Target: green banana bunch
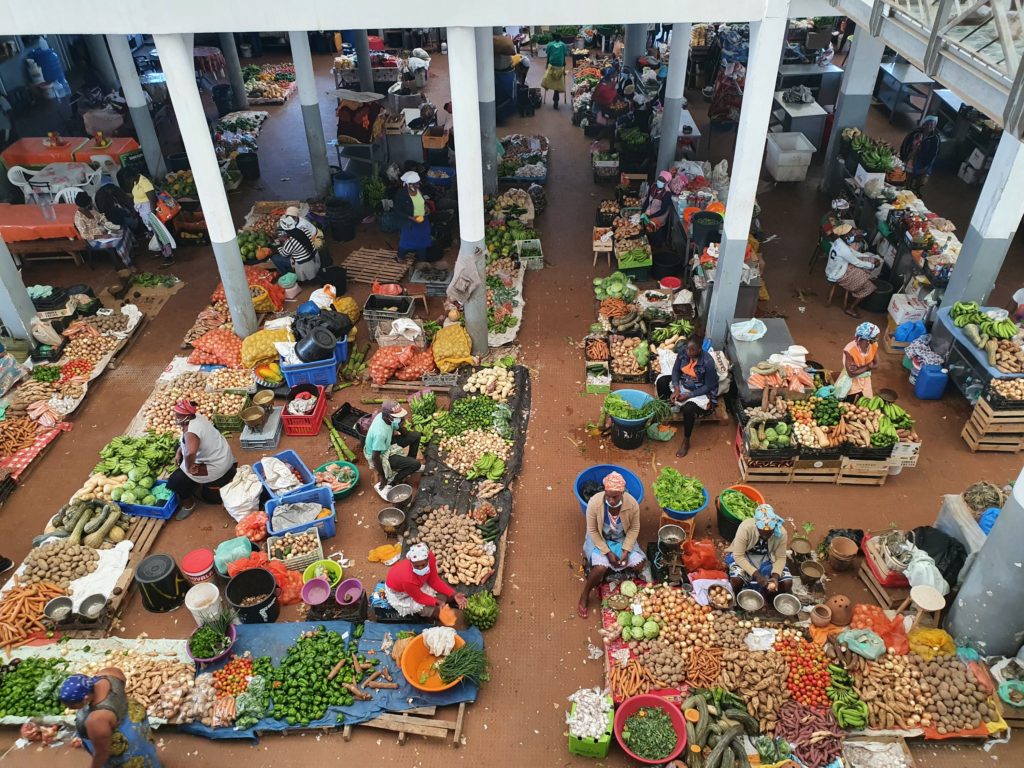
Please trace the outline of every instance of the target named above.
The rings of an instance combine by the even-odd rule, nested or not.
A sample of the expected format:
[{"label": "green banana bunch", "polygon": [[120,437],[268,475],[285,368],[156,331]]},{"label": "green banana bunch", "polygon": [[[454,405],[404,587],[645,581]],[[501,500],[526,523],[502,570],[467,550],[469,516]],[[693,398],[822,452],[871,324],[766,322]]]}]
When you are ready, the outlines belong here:
[{"label": "green banana bunch", "polygon": [[979,329],[982,335],[986,335],[990,338],[1005,339],[1012,339],[1016,334],[1018,329],[1016,324],[1011,320],[1007,318],[997,321],[987,318],[979,323]]},{"label": "green banana bunch", "polygon": [[831,702],[831,709],[840,727],[857,729],[866,727],[868,716],[868,706],[857,694],[853,687],[853,681],[846,670],[840,666],[830,663],[828,669],[831,679],[831,684],[826,688],[826,692]]},{"label": "green banana bunch", "polygon": [[856,403],[858,407],[876,411],[881,410],[886,403],[881,397],[877,396],[869,398],[861,396]]},{"label": "green banana bunch", "polygon": [[981,306],[976,302],[956,302],[950,312],[951,317],[956,321],[956,319],[963,315],[971,315],[980,312]]}]

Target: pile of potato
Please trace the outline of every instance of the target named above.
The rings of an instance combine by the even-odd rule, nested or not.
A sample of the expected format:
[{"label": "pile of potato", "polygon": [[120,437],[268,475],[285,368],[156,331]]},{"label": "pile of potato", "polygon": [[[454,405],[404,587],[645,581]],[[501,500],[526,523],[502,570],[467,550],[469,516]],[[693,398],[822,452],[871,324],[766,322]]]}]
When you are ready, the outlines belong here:
[{"label": "pile of potato", "polygon": [[115,337],[99,336],[87,336],[83,335],[72,340],[65,349],[65,359],[81,359],[96,363],[112,351],[120,342]]},{"label": "pile of potato", "polygon": [[66,589],[71,582],[92,572],[97,568],[99,556],[97,551],[91,547],[74,545],[62,540],[56,540],[34,549],[29,553],[24,562],[25,570],[19,577],[20,583],[29,584],[44,582],[52,583]]},{"label": "pile of potato", "polygon": [[851,671],[858,696],[867,703],[869,710],[869,726],[880,729],[907,728],[929,724],[923,720],[924,713],[920,704],[923,687],[906,657],[890,651],[876,661],[865,663],[862,668]]},{"label": "pile of potato", "polygon": [[451,506],[443,505],[426,513],[419,521],[417,534],[409,540],[409,544],[425,543],[435,556],[438,570],[443,579],[451,584],[480,585],[488,579],[495,566],[495,558],[488,550],[474,520],[458,513]]},{"label": "pile of potato", "polygon": [[209,375],[207,383],[207,387],[212,391],[217,391],[227,389],[248,390],[254,386],[254,380],[252,371],[247,369],[236,369],[224,368],[216,371]]},{"label": "pile of potato", "polygon": [[1019,343],[1009,340],[1003,339],[997,341],[997,349],[995,353],[996,364],[996,368],[1005,373],[1024,373],[1024,352]]},{"label": "pile of potato", "polygon": [[445,438],[440,445],[444,462],[449,466],[462,474],[468,473],[482,456],[487,453],[493,454],[504,461],[508,461],[511,451],[510,444],[494,431],[489,430],[473,429],[458,435]]},{"label": "pile of potato", "polygon": [[622,375],[641,375],[646,373],[646,368],[639,365],[634,352],[645,343],[643,339],[635,337],[625,337],[613,334],[610,338],[611,360],[612,371]]},{"label": "pile of potato", "polygon": [[1024,379],[1019,378],[1002,380],[998,379],[992,379],[991,386],[994,391],[1005,399],[1017,401],[1024,401]]},{"label": "pile of potato", "polygon": [[84,319],[84,322],[93,327],[102,334],[111,333],[122,333],[127,330],[129,319],[127,315],[119,312],[111,315],[96,315]]},{"label": "pile of potato", "polygon": [[[963,662],[954,658],[938,658],[929,662],[915,654],[910,654],[909,659],[912,686],[903,686],[911,689],[911,701],[916,701],[915,714],[911,719],[923,726],[933,726],[941,734],[954,733],[979,727],[982,723],[994,721],[997,715],[995,707],[989,695],[980,685],[974,675]],[[872,718],[874,714],[873,702],[868,702]]]},{"label": "pile of potato", "polygon": [[[689,653],[680,651],[668,643],[657,639],[649,641],[641,641],[637,650],[645,665],[657,681],[666,685],[661,687],[680,687],[686,682]],[[636,641],[631,641],[630,645],[635,647]]]},{"label": "pile of potato", "polygon": [[708,616],[711,623],[711,637],[713,645],[720,648],[742,650],[746,649],[745,639],[755,625],[752,621],[741,619],[737,614],[727,611],[716,611]]},{"label": "pile of potato", "polygon": [[748,713],[759,721],[760,732],[768,734],[774,732],[781,704],[790,697],[787,686],[788,666],[783,657],[774,651],[754,652],[743,650],[726,650],[723,655],[720,684],[743,698],[747,703]]},{"label": "pile of potato", "polygon": [[487,395],[497,402],[502,403],[507,403],[514,391],[514,372],[510,369],[498,366],[479,369],[469,377],[464,387],[465,392],[476,393]]},{"label": "pile of potato", "polygon": [[144,706],[149,716],[172,722],[185,722],[185,718],[179,718],[192,692],[195,669],[193,664],[184,662],[173,656],[162,656],[154,651],[141,653],[132,650],[110,651],[106,658],[88,664],[80,670],[82,674],[94,675],[104,668],[114,665],[125,673],[127,695]]},{"label": "pile of potato", "polygon": [[100,472],[91,476],[80,489],[73,494],[72,500],[78,499],[83,501],[98,500],[109,502],[113,501],[111,494],[114,488],[121,487],[128,479],[128,475],[125,474],[109,477]]},{"label": "pile of potato", "polygon": [[319,534],[316,529],[311,529],[298,534],[286,533],[280,537],[271,539],[269,543],[270,558],[285,561],[319,552],[320,548]]}]

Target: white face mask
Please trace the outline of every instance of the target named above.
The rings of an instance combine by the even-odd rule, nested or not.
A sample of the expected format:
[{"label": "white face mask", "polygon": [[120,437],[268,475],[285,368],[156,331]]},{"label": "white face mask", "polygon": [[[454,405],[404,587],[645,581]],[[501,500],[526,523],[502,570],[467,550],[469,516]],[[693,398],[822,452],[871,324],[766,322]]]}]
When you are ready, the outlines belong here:
[{"label": "white face mask", "polygon": [[413,573],[418,576],[424,576],[428,574],[430,570],[429,565],[422,568],[413,568]]},{"label": "white face mask", "polygon": [[620,500],[616,503],[607,502],[607,506],[611,509],[618,509],[622,507],[622,500],[620,497]]}]

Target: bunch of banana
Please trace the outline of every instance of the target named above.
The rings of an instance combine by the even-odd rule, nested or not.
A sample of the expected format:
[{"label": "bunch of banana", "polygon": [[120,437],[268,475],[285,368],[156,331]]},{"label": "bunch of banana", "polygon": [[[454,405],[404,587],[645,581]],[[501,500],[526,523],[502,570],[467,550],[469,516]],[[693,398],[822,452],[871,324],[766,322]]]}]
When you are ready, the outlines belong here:
[{"label": "bunch of banana", "polygon": [[914,421],[906,410],[894,403],[885,403],[882,408],[882,412],[888,419],[896,429],[911,429],[914,425]]},{"label": "bunch of banana", "polygon": [[956,327],[963,327],[966,323],[974,321],[974,317],[980,313],[981,306],[976,302],[956,302],[950,311],[950,316],[953,320]]},{"label": "bunch of banana", "polygon": [[990,318],[985,318],[978,324],[980,333],[989,337],[989,339],[1002,339],[1006,340],[1011,339],[1015,336],[1018,330],[1016,323],[1008,318],[996,321]]},{"label": "bunch of banana", "polygon": [[886,404],[882,397],[876,396],[869,398],[861,396],[857,401],[856,405],[861,408],[865,408],[876,411],[881,410]]},{"label": "bunch of banana", "polygon": [[835,664],[829,664],[828,669],[831,679],[831,684],[826,688],[826,692],[831,702],[831,708],[841,728],[860,729],[866,727],[868,715],[868,706],[854,691],[853,682],[846,670]]}]

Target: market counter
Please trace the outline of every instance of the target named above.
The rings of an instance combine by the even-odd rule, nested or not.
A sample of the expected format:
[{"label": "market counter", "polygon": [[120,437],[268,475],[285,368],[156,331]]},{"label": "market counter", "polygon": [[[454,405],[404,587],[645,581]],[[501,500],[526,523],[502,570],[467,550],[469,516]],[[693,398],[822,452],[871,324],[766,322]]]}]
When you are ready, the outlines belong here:
[{"label": "market counter", "polygon": [[[962,329],[955,326],[950,316],[950,309],[946,307],[938,310],[933,328],[932,348],[945,358],[950,378],[960,391],[973,404],[985,390],[991,380],[1022,378],[1024,374],[1006,373],[990,365],[986,354],[969,340],[964,334]],[[982,313],[999,308],[993,307],[981,307]]]},{"label": "market counter", "polygon": [[[785,320],[778,318],[761,319],[768,330],[763,337],[755,341],[738,341],[730,332],[727,342],[727,354],[735,366],[734,379],[739,397],[743,405],[760,405],[762,390],[752,390],[747,384],[750,368],[756,364],[767,359],[770,355],[784,351],[795,343]],[[734,318],[733,323],[745,322],[750,318]]]}]

